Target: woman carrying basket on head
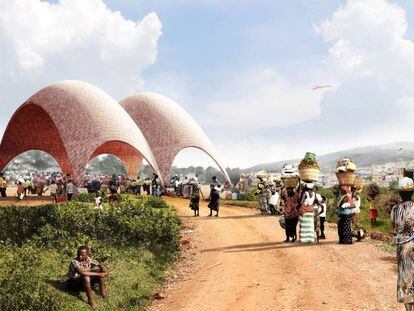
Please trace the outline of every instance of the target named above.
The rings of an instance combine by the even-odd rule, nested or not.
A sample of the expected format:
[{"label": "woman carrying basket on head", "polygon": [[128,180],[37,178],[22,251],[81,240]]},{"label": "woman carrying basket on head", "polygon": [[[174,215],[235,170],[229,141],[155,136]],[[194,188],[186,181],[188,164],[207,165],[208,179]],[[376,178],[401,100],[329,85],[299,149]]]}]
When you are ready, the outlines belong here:
[{"label": "woman carrying basket on head", "polygon": [[404,309],[414,311],[414,280],[413,276],[414,272],[414,202],[412,201],[412,197],[414,190],[414,183],[412,179],[407,177],[405,177],[400,180],[398,189],[402,202],[392,208],[391,217],[395,235],[395,240],[397,247],[397,266],[398,270],[397,289],[397,298],[398,302],[406,304]]}]

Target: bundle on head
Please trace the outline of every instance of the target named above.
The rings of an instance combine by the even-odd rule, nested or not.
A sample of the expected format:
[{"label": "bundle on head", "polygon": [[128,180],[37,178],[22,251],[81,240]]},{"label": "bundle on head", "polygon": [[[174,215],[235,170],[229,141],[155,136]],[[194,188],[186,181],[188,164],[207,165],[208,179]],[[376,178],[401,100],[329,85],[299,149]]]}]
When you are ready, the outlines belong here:
[{"label": "bundle on head", "polygon": [[317,161],[316,156],[315,154],[308,152],[302,160],[299,165],[299,171],[301,179],[305,181],[317,181],[319,177],[320,167]]},{"label": "bundle on head", "polygon": [[355,170],[356,172],[356,167],[355,163],[353,163],[351,159],[347,157],[344,158],[339,160],[337,164],[336,175],[338,179],[340,185],[354,185],[354,184],[356,176]]},{"label": "bundle on head", "polygon": [[369,199],[374,200],[379,194],[379,186],[375,183],[371,183],[367,188],[367,195]]}]

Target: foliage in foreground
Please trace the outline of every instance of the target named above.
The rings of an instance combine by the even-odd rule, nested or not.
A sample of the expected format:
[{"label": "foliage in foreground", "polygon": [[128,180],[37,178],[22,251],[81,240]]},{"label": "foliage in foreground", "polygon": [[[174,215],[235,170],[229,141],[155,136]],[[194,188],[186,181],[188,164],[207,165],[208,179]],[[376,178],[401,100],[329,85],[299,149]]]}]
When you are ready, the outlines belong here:
[{"label": "foliage in foreground", "polygon": [[76,310],[88,308],[81,296],[66,291],[64,282],[70,261],[75,255],[77,247],[84,244],[89,245],[93,257],[105,263],[111,272],[108,278],[108,287],[111,294],[109,300],[96,300],[101,310],[141,310],[150,299],[155,285],[161,281],[166,267],[174,260],[179,248],[180,221],[168,208],[154,209],[152,200],[140,199],[125,196],[119,205],[112,207],[105,204],[103,210],[95,210],[90,203],[74,202],[56,205],[48,205],[37,207],[25,207],[7,206],[0,209],[0,278],[0,310]]}]

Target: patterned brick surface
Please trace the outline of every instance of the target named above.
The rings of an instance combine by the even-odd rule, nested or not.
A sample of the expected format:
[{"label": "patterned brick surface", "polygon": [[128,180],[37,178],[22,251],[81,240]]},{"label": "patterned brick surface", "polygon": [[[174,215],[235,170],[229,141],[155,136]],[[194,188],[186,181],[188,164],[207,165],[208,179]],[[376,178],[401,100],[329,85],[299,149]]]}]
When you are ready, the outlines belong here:
[{"label": "patterned brick surface", "polygon": [[148,142],[158,164],[164,182],[168,183],[170,176],[170,171],[174,160],[177,154],[185,148],[192,147],[199,148],[208,154],[215,161],[227,178],[229,180],[225,167],[219,161],[215,149],[204,132],[191,116],[180,106],[169,98],[158,94],[145,92],[132,95],[119,102],[125,109],[136,123],[144,135]]},{"label": "patterned brick surface", "polygon": [[86,164],[92,158],[103,153],[113,154],[122,160],[129,173],[136,172],[143,158],[160,174],[155,158],[144,136],[133,120],[119,104],[103,91],[89,84],[78,81],[62,81],[49,86],[41,90],[28,99],[14,114],[5,131],[0,147],[0,171],[17,155],[28,150],[41,150],[47,152],[54,157],[59,164],[63,172],[70,172],[77,183],[82,184]]}]

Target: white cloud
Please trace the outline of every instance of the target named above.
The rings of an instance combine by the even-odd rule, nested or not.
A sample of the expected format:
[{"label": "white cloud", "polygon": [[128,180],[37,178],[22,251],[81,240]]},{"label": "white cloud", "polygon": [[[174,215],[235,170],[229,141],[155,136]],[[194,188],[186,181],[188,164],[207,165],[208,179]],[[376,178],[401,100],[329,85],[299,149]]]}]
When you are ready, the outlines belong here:
[{"label": "white cloud", "polygon": [[157,60],[157,42],[161,35],[162,25],[155,13],[151,13],[137,22],[125,19],[119,12],[109,10],[102,0],[61,0],[56,5],[36,0],[20,0],[18,1],[0,1],[0,115],[7,116],[2,122],[6,122],[14,110],[27,98],[40,88],[56,81],[67,79],[75,79],[84,80],[96,85],[118,99],[142,88],[143,83],[141,72]]},{"label": "white cloud", "polygon": [[401,135],[403,127],[408,135],[412,133],[412,122],[406,117],[413,107],[414,90],[412,86],[414,82],[414,42],[406,38],[406,34],[408,26],[404,9],[397,5],[385,0],[350,0],[333,14],[331,18],[320,23],[313,28],[321,35],[325,41],[331,44],[326,61],[327,66],[333,68],[337,78],[342,82],[336,93],[331,94],[325,98],[322,107],[321,117],[327,120],[332,120],[331,124],[339,123],[341,114],[352,119],[353,126],[348,134],[353,135],[369,135],[373,141],[377,141],[379,132],[396,140],[403,139]]},{"label": "white cloud", "polygon": [[331,65],[337,69],[337,73],[345,76],[345,78],[367,76],[377,79],[389,79],[397,72],[409,73],[410,78],[414,78],[414,66],[410,60],[414,55],[414,43],[406,38],[407,22],[404,9],[385,0],[349,0],[344,6],[339,8],[333,15],[331,19],[322,22],[314,27],[324,40],[333,44],[329,50]]},{"label": "white cloud", "polygon": [[[245,134],[228,140],[228,144],[217,144],[220,154],[230,161],[232,153],[235,165],[244,165],[291,158],[308,150],[325,153],[365,144],[369,145],[401,140],[413,140],[413,128],[412,121],[414,105],[414,62],[414,42],[406,38],[407,22],[404,9],[385,0],[349,0],[334,13],[332,17],[314,26],[315,31],[330,45],[321,69],[326,71],[322,76],[331,77],[337,87],[326,93],[315,93],[310,90],[315,77],[307,77],[302,85],[297,85],[272,70],[265,69],[242,74],[231,86],[223,85],[223,89],[230,94],[228,100],[222,100],[215,106],[217,110],[227,112],[226,117],[230,125],[240,125],[240,131]],[[211,119],[225,124],[226,119],[220,119],[218,111]],[[220,129],[227,129],[226,125],[222,125]],[[267,131],[258,131],[267,127]],[[248,140],[242,136],[251,136]],[[228,134],[236,137],[234,133]]]},{"label": "white cloud", "polygon": [[239,128],[244,130],[259,129],[276,128],[299,123],[316,118],[320,113],[320,105],[324,92],[323,90],[317,91],[312,91],[313,84],[309,84],[296,85],[288,81],[275,70],[268,68],[254,68],[243,72],[233,73],[227,84],[222,85],[221,90],[214,96],[218,99],[209,104],[207,116],[211,122],[222,124],[234,128]]}]

